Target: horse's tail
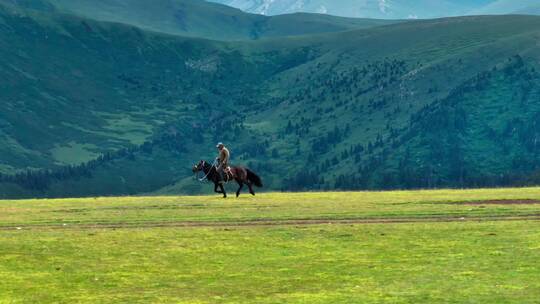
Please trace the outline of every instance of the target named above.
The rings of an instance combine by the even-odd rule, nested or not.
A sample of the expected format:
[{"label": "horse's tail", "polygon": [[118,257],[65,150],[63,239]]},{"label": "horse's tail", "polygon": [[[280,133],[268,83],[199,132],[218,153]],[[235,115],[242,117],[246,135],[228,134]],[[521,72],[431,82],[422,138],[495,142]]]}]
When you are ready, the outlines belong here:
[{"label": "horse's tail", "polygon": [[263,185],[260,177],[250,170],[246,168],[247,176],[248,181],[252,182],[255,186],[259,187],[263,187]]}]

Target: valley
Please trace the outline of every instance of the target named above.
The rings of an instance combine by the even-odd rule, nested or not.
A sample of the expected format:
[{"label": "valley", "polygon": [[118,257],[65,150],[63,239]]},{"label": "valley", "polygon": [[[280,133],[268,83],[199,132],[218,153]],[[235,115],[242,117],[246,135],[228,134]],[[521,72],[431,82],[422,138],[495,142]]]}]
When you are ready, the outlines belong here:
[{"label": "valley", "polygon": [[510,186],[535,184],[539,177],[538,136],[539,56],[540,18],[533,16],[477,16],[415,21],[332,33],[238,41],[218,41],[148,31],[129,25],[99,21],[6,3],[0,4],[1,65],[3,110],[0,116],[1,193],[6,198],[153,194],[206,193],[210,187],[193,181],[191,166],[201,159],[213,160],[215,143],[222,140],[232,148],[234,164],[246,165],[261,175],[268,190],[388,189],[407,188]]}]

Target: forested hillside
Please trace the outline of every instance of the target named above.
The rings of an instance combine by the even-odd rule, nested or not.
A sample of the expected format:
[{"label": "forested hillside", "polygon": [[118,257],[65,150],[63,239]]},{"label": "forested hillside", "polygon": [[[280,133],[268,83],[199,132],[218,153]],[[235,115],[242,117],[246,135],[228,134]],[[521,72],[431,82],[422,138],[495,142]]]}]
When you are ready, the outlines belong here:
[{"label": "forested hillside", "polygon": [[216,141],[227,142],[233,153],[233,163],[249,166],[260,174],[269,190],[414,188],[421,187],[469,187],[534,183],[538,181],[539,90],[540,18],[529,16],[469,17],[419,21],[329,34],[239,42],[220,42],[151,32],[127,25],[95,21],[42,9],[31,10],[10,4],[0,6],[0,97],[3,107],[0,117],[0,192],[3,197],[115,195],[149,193],[196,193],[207,188],[192,179],[191,166],[201,158],[212,160]]}]

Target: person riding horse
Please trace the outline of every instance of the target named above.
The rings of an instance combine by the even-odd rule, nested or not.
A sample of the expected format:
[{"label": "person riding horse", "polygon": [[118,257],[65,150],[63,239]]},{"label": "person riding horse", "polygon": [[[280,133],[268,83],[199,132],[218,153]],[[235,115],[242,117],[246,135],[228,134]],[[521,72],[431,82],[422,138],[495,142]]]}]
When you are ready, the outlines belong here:
[{"label": "person riding horse", "polygon": [[192,171],[195,173],[203,172],[204,176],[200,181],[208,180],[214,183],[214,191],[217,193],[222,193],[224,198],[228,197],[224,186],[224,182],[235,181],[238,183],[239,187],[236,192],[236,196],[238,197],[244,185],[248,186],[250,194],[255,195],[253,188],[253,186],[260,187],[264,187],[260,177],[248,168],[239,166],[233,167],[229,167],[230,155],[229,151],[221,142],[216,145],[219,152],[218,156],[213,164],[207,162],[202,160],[193,166]]},{"label": "person riding horse", "polygon": [[217,169],[218,172],[220,176],[220,183],[222,183],[225,181],[226,173],[229,169],[230,152],[229,151],[225,146],[224,144],[220,142],[216,145],[216,149],[217,147],[219,153],[217,158],[216,159],[218,164]]}]

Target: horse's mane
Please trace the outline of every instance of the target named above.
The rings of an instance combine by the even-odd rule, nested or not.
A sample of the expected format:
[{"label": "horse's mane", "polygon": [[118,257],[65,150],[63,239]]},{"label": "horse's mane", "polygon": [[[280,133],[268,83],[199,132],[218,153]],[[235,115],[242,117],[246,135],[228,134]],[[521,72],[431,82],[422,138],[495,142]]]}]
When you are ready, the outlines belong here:
[{"label": "horse's mane", "polygon": [[203,168],[206,169],[211,170],[214,166],[214,165],[204,160],[203,163]]}]

